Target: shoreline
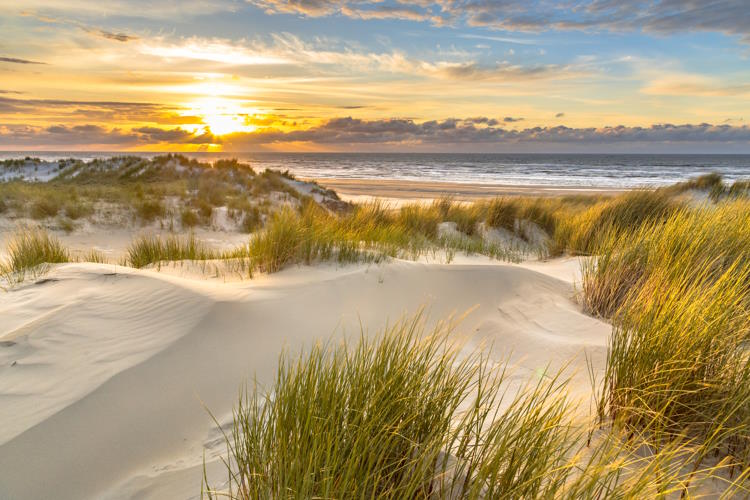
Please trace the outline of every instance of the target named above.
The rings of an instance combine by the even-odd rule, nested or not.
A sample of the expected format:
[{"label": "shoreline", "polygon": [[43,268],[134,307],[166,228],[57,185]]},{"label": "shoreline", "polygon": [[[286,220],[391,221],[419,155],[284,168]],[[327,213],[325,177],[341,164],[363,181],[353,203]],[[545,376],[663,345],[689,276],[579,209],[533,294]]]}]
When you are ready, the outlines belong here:
[{"label": "shoreline", "polygon": [[432,200],[447,196],[460,201],[468,201],[505,196],[557,196],[583,194],[594,195],[615,195],[635,188],[616,188],[597,186],[567,186],[521,185],[446,182],[436,181],[419,181],[392,179],[366,179],[300,178],[306,181],[314,181],[326,188],[334,190],[343,200],[353,202],[371,201],[375,199],[382,199],[398,201],[417,201]]}]

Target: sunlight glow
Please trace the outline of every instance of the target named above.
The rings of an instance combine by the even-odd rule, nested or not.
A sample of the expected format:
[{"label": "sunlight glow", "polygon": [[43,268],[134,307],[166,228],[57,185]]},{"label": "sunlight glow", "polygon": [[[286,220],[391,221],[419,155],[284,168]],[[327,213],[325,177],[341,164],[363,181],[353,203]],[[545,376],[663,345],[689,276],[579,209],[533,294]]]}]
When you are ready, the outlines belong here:
[{"label": "sunlight glow", "polygon": [[195,101],[186,105],[185,115],[196,115],[200,116],[203,122],[210,130],[214,135],[223,135],[240,132],[253,132],[258,127],[247,124],[247,117],[258,110],[244,109],[239,103],[219,97],[207,97]]}]

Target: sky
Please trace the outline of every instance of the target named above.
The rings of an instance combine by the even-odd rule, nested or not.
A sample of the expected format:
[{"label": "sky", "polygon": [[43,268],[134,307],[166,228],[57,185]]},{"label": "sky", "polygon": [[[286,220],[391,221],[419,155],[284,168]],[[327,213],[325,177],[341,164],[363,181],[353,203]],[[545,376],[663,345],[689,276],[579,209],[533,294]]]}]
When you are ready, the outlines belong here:
[{"label": "sky", "polygon": [[750,0],[436,0],[98,0],[2,0],[0,12],[0,150],[109,151],[300,151],[750,153]]}]

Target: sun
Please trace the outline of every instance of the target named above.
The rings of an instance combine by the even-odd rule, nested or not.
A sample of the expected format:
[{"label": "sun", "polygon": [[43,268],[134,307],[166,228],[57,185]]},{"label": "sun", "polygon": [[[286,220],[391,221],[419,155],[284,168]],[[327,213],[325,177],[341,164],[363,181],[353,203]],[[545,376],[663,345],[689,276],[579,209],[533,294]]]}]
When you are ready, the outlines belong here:
[{"label": "sun", "polygon": [[236,102],[227,99],[210,97],[198,100],[186,106],[188,109],[187,114],[193,114],[199,116],[203,122],[213,134],[218,136],[241,132],[251,132],[255,130],[255,126],[247,124],[247,117],[250,113]]}]

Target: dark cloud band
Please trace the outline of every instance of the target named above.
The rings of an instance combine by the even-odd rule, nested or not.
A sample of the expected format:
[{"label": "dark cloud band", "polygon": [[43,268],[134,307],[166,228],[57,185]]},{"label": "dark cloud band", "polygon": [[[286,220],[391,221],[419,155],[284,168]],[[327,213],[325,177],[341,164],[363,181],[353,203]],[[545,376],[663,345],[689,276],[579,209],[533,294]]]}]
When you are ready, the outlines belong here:
[{"label": "dark cloud band", "polygon": [[584,146],[638,143],[667,145],[672,144],[737,144],[750,147],[750,126],[699,124],[657,124],[647,127],[610,126],[597,128],[547,127],[533,127],[517,130],[503,128],[497,119],[482,117],[415,122],[409,119],[363,120],[347,117],[330,120],[318,126],[302,130],[284,131],[269,126],[255,131],[216,136],[207,129],[194,133],[182,128],[137,127],[129,130],[91,125],[37,127],[17,125],[0,126],[0,146],[30,147],[108,145],[123,147],[164,144],[221,144],[229,149],[238,150],[249,147],[276,144],[303,143],[323,145],[403,145],[407,147],[416,144],[429,146],[482,144],[486,146],[497,145],[579,145]]}]

